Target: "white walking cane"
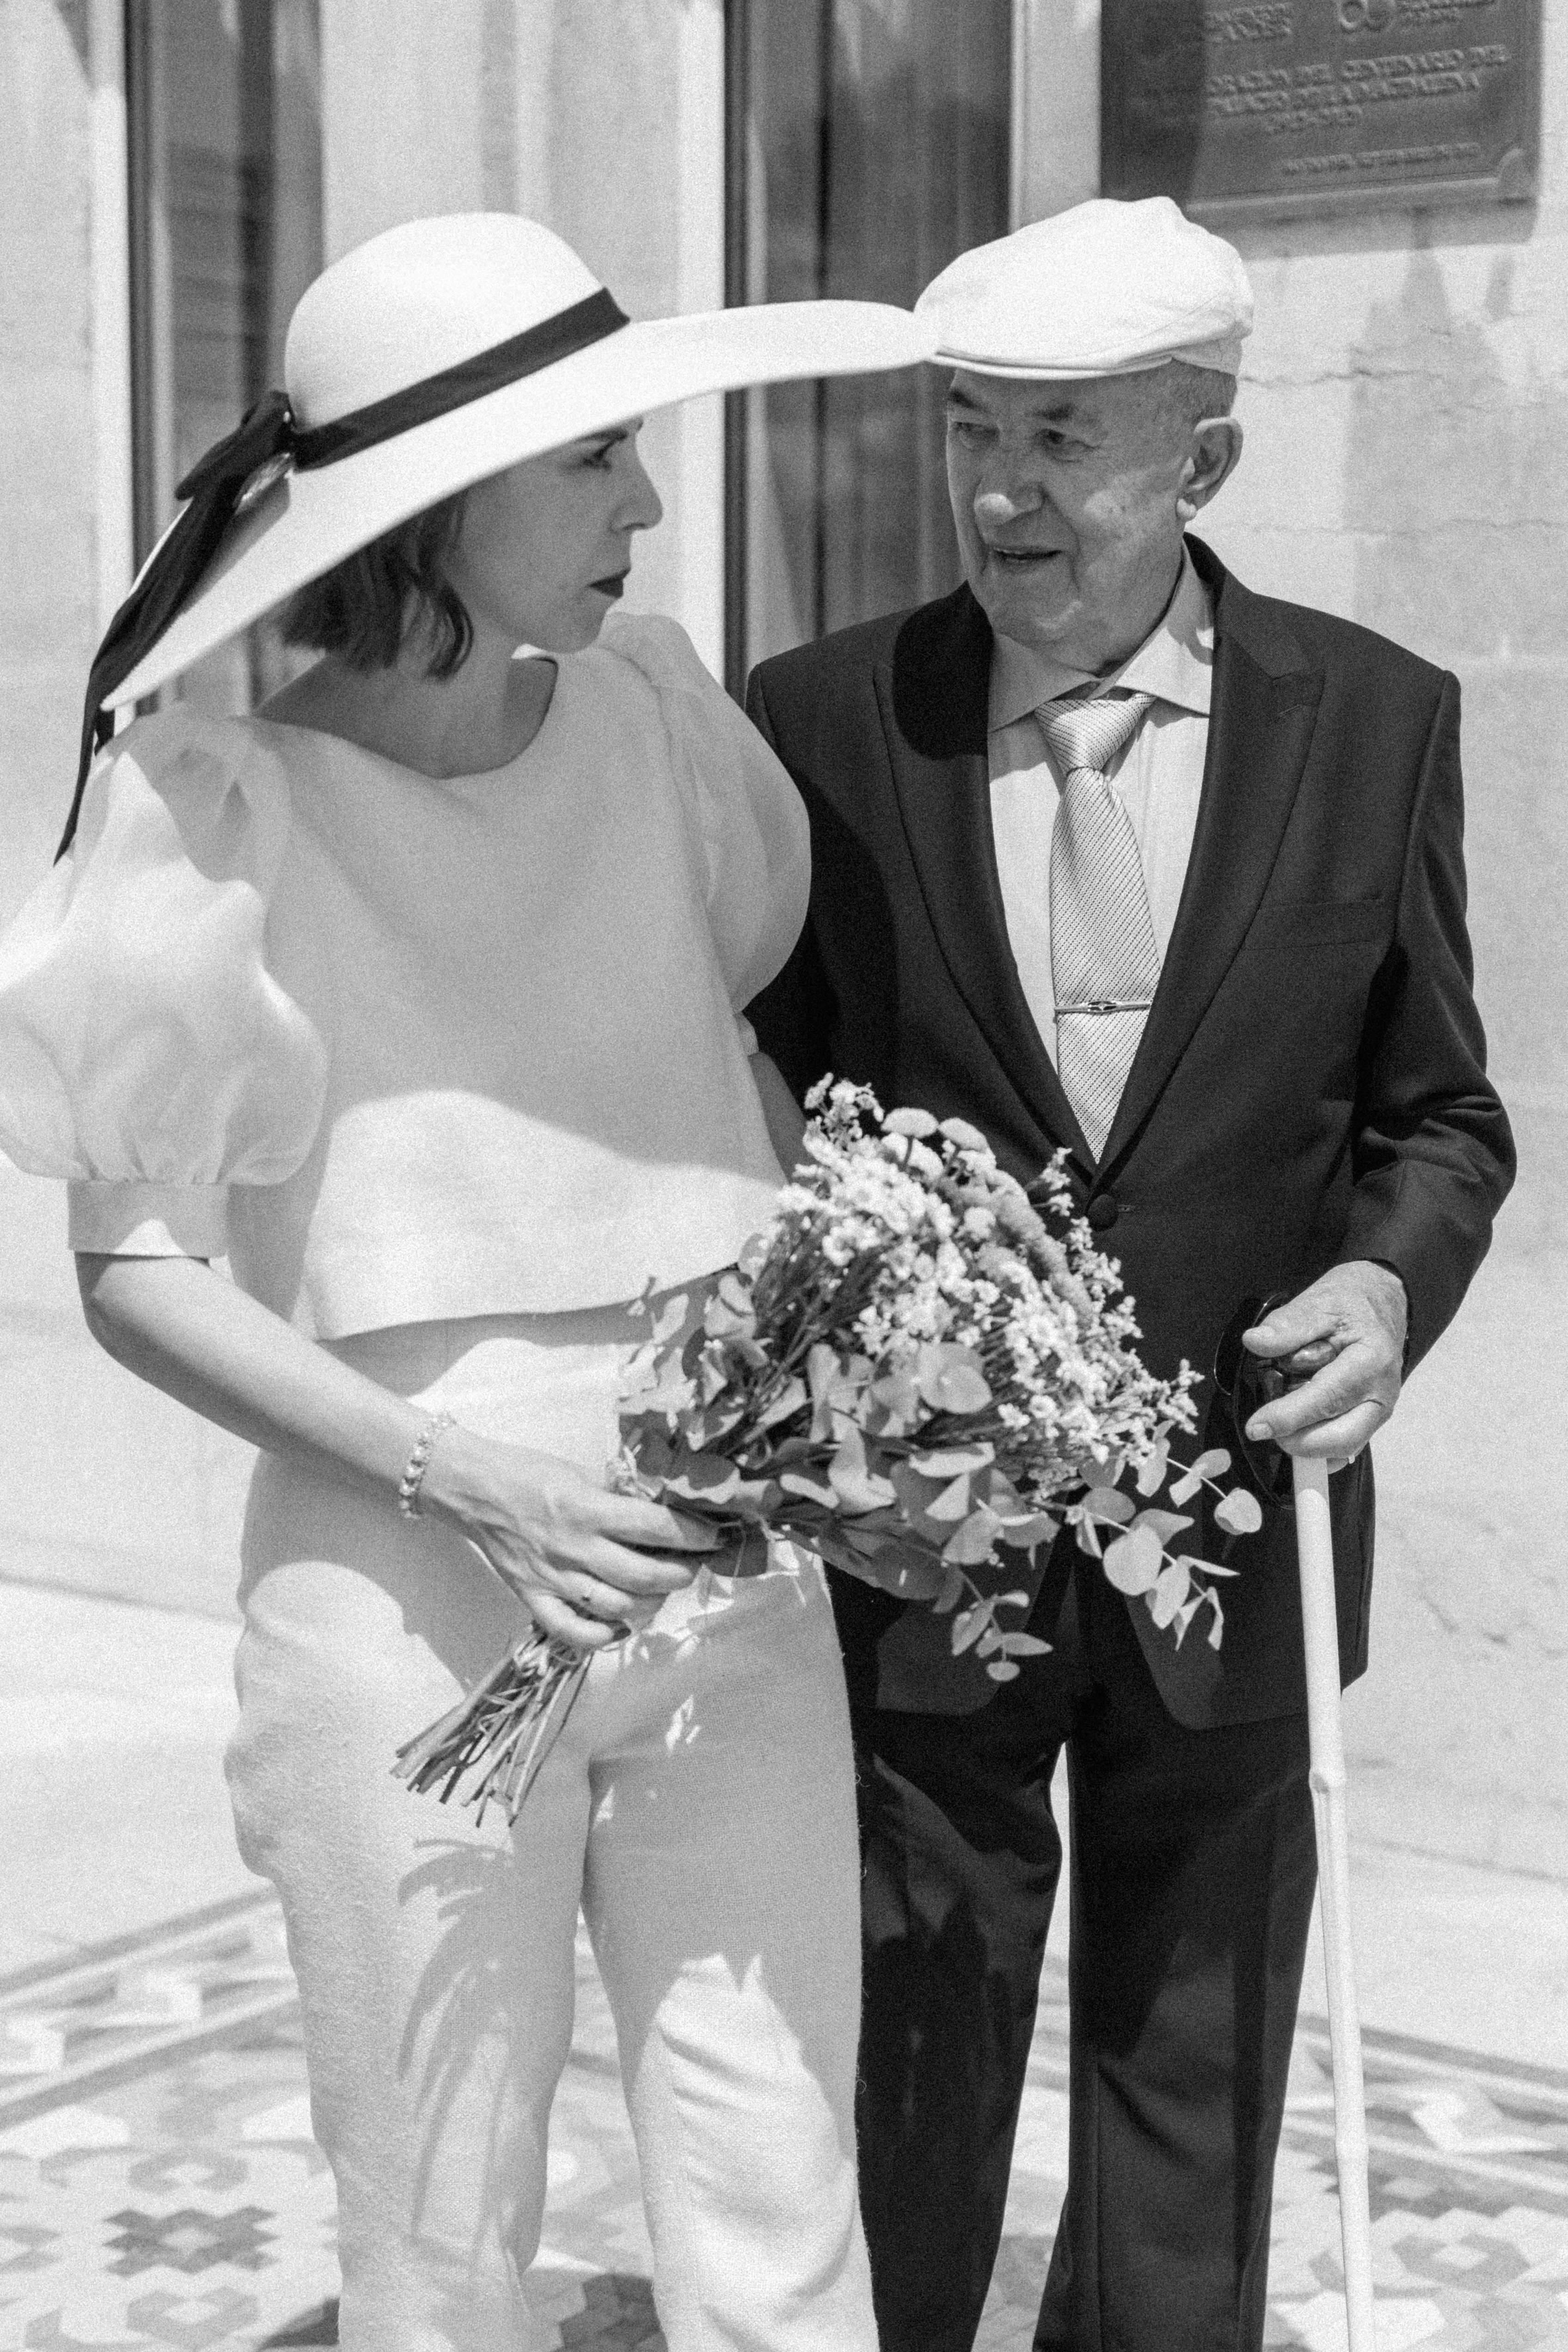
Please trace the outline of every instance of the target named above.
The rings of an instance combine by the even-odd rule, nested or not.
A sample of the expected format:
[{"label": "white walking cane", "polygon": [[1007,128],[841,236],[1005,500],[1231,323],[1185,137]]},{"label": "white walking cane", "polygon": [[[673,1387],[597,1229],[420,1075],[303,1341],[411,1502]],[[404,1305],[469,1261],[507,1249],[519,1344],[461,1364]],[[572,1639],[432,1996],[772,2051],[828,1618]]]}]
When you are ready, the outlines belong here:
[{"label": "white walking cane", "polygon": [[1375,2352],[1365,2102],[1350,1911],[1349,1862],[1339,1657],[1327,1465],[1325,1460],[1293,1457],[1292,1467],[1307,1684],[1311,1782],[1316,1839],[1332,2058],[1335,2128],[1334,2140],[1341,2217],[1349,2352]]},{"label": "white walking cane", "polygon": [[[1335,2126],[1334,2140],[1341,2216],[1349,2352],[1375,2352],[1364,2087],[1350,1913],[1349,1863],[1338,1639],[1327,1462],[1322,1459],[1291,1458],[1297,1534],[1309,1722],[1310,1780],[1313,1806],[1329,2014]],[[1245,1300],[1223,1339],[1215,1369],[1217,1384],[1231,1404],[1235,1432],[1243,1459],[1261,1490],[1282,1501],[1283,1454],[1275,1444],[1255,1445],[1244,1434],[1250,1414],[1287,1385],[1276,1368],[1247,1351],[1241,1335],[1285,1299]]]}]

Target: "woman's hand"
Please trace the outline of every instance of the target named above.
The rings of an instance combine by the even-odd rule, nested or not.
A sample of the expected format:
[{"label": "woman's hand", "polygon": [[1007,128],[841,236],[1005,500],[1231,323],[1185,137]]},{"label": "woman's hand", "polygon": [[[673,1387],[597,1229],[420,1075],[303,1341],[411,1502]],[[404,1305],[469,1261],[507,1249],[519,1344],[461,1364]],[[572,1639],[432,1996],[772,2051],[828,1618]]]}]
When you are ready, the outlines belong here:
[{"label": "woman's hand", "polygon": [[484,1439],[457,1426],[438,1433],[421,1488],[421,1512],[455,1525],[491,1570],[523,1603],[544,1631],[583,1649],[603,1648],[651,1617],[664,1598],[691,1582],[701,1554],[718,1548],[716,1532],[641,1497],[607,1492],[574,1465],[552,1455]]},{"label": "woman's hand", "polygon": [[[139,1259],[81,1255],[78,1273],[89,1328],[116,1359],[178,1400],[255,1444],[360,1484],[394,1511],[401,1476],[430,1413],[339,1360],[198,1261],[171,1257]],[[607,1493],[571,1464],[454,1427],[440,1432],[421,1487],[421,1507],[455,1525],[544,1629],[586,1649],[601,1647],[652,1615],[664,1595],[690,1582],[697,1556],[718,1546],[715,1532],[641,1498]]]}]

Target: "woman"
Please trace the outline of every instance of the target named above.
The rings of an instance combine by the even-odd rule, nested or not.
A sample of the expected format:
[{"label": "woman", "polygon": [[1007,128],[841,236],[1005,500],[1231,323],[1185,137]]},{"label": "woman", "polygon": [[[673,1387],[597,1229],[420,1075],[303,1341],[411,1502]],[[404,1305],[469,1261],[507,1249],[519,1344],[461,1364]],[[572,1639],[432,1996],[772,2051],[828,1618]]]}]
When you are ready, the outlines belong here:
[{"label": "woman", "polygon": [[[831,304],[628,326],[570,250],[532,223],[476,215],[392,230],[325,272],[290,327],[288,384],[192,477],[189,505],[106,640],[89,690],[88,742],[104,731],[98,705],[141,697],[291,591],[286,629],[324,657],[252,720],[211,720],[181,704],[132,725],[91,770],[72,847],[0,952],[0,1140],[23,1166],[71,1178],[71,1235],[89,1326],[121,1361],[261,1449],[243,1538],[240,1722],[228,1763],[241,1851],[281,1892],[301,1993],[315,2126],[339,2184],[343,2345],[353,2352],[517,2346],[543,2206],[548,2111],[571,2035],[574,1924],[581,1903],[614,2012],[670,2346],[871,2349],[876,2342],[854,2196],[852,2098],[858,2005],[857,1882],[849,1736],[829,1609],[814,1576],[700,1573],[693,1528],[603,1485],[635,1297],[714,1275],[768,1212],[794,1110],[737,1013],[785,959],[805,906],[805,824],[787,779],[668,622],[605,622],[659,502],[635,453],[640,410],[771,375],[902,364],[922,347],[903,314]],[[395,1747],[449,1705],[530,1619],[595,1653],[585,1689],[513,1831],[411,1796],[390,1774]]]}]

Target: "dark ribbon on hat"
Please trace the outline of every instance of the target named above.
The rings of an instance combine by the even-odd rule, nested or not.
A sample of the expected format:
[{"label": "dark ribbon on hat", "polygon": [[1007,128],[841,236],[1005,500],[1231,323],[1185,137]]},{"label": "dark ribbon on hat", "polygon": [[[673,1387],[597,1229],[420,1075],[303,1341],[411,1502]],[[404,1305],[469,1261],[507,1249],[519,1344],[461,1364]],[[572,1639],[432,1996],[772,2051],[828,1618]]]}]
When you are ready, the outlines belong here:
[{"label": "dark ribbon on hat", "polygon": [[286,393],[271,391],[247,412],[238,427],[206,452],[177,486],[176,497],[186,503],[111,621],[89,669],[75,793],[57,857],[63,856],[74,838],[91,758],[113,730],[105,701],[155,646],[204,578],[240,507],[246,489],[266,467],[304,472],[359,453],[540,370],[617,331],[629,322],[609,292],[603,289],[527,331],[402,390],[312,430],[298,427]]}]

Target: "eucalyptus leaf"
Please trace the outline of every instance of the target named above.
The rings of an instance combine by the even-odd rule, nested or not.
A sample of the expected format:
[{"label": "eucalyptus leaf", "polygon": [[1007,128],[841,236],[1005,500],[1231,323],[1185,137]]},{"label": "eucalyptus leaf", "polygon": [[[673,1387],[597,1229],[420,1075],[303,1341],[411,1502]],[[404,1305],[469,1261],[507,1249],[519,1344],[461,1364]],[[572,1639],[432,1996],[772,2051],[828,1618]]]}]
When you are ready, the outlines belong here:
[{"label": "eucalyptus leaf", "polygon": [[966,1517],[971,1507],[971,1483],[967,1475],[959,1475],[925,1506],[925,1514],[929,1518],[941,1522],[956,1521]]},{"label": "eucalyptus leaf", "polygon": [[916,1364],[916,1378],[921,1395],[928,1404],[945,1412],[979,1412],[991,1400],[990,1389],[971,1349],[953,1343],[929,1343],[921,1349]]},{"label": "eucalyptus leaf", "polygon": [[1156,1627],[1163,1630],[1173,1622],[1178,1611],[1188,1597],[1190,1579],[1184,1561],[1176,1561],[1166,1566],[1160,1573],[1149,1597],[1152,1617]]},{"label": "eucalyptus leaf", "polygon": [[1238,1487],[1229,1491],[1216,1507],[1213,1515],[1216,1524],[1228,1533],[1236,1535],[1254,1534],[1261,1528],[1263,1514],[1258,1499],[1247,1488]]},{"label": "eucalyptus leaf", "polygon": [[1001,1530],[1001,1541],[1011,1548],[1033,1550],[1041,1543],[1053,1541],[1060,1531],[1060,1523],[1049,1515],[1041,1513],[1017,1519],[1003,1517]]},{"label": "eucalyptus leaf", "polygon": [[674,1467],[685,1491],[706,1495],[716,1499],[739,1484],[739,1474],[735,1465],[725,1457],[714,1453],[694,1451],[677,1458]]},{"label": "eucalyptus leaf", "polygon": [[1193,1524],[1191,1517],[1155,1508],[1147,1508],[1137,1513],[1133,1524],[1137,1528],[1148,1527],[1165,1547],[1174,1536]]},{"label": "eucalyptus leaf", "polygon": [[1116,1590],[1131,1597],[1152,1591],[1160,1574],[1163,1555],[1158,1540],[1149,1530],[1137,1528],[1117,1537],[1106,1549],[1103,1564],[1106,1577]]},{"label": "eucalyptus leaf", "polygon": [[938,1613],[947,1613],[956,1608],[967,1588],[967,1581],[957,1565],[951,1565],[946,1568],[943,1581],[932,1604]]},{"label": "eucalyptus leaf", "polygon": [[1150,1454],[1143,1458],[1135,1466],[1134,1482],[1140,1495],[1147,1498],[1157,1493],[1165,1481],[1168,1464],[1168,1444],[1163,1439]]},{"label": "eucalyptus leaf", "polygon": [[966,1566],[977,1566],[991,1558],[1000,1529],[1000,1523],[994,1513],[982,1506],[971,1513],[956,1529],[943,1549],[943,1558],[946,1562]]},{"label": "eucalyptus leaf", "polygon": [[664,1494],[677,1498],[713,1505],[721,1505],[729,1501],[739,1485],[738,1475],[732,1471],[726,1481],[713,1484],[698,1483],[687,1476],[678,1475],[664,1481]]},{"label": "eucalyptus leaf", "polygon": [[818,1503],[827,1509],[836,1511],[840,1499],[831,1485],[823,1485],[796,1471],[785,1471],[779,1483],[785,1491]]},{"label": "eucalyptus leaf", "polygon": [[687,1294],[683,1292],[672,1296],[664,1304],[654,1321],[652,1335],[653,1343],[660,1347],[673,1339],[682,1328],[686,1318],[689,1302]]},{"label": "eucalyptus leaf", "polygon": [[977,1604],[961,1612],[954,1618],[950,1632],[950,1647],[952,1654],[960,1655],[976,1643],[990,1621],[989,1610]]},{"label": "eucalyptus leaf", "polygon": [[878,1510],[896,1503],[896,1491],[888,1480],[873,1475],[868,1467],[863,1436],[852,1424],[844,1428],[829,1469],[829,1478],[844,1508],[858,1513]]}]

